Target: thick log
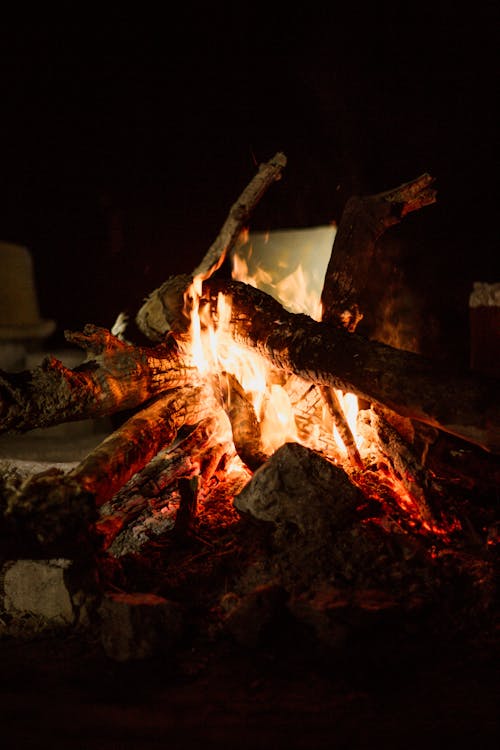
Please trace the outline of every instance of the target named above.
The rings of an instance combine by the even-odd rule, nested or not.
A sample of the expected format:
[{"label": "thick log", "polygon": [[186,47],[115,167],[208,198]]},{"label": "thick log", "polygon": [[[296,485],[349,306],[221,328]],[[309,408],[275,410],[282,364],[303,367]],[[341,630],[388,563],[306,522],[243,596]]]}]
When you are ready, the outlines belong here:
[{"label": "thick log", "polygon": [[353,332],[363,316],[360,307],[361,298],[369,276],[368,272],[377,241],[388,228],[395,225],[407,214],[435,202],[436,192],[430,187],[434,180],[430,175],[424,174],[419,177],[394,189],[379,194],[368,196],[353,196],[346,203],[334,242],[331,256],[327,269],[322,294],[323,320]]},{"label": "thick log", "polygon": [[[75,533],[81,534],[82,518],[90,519],[95,515],[97,507],[107,502],[136,472],[141,470],[164,445],[172,441],[183,424],[197,424],[213,406],[210,396],[200,388],[186,387],[166,394],[133,416],[103,442],[72,470],[65,474],[55,469],[32,477],[18,488],[13,488],[4,500],[2,526],[12,535],[34,537],[42,547],[58,550],[64,542],[64,535],[73,540]],[[86,528],[94,527],[87,521]]]},{"label": "thick log", "polygon": [[[322,320],[353,333],[363,316],[361,310],[361,296],[367,282],[369,269],[374,253],[376,243],[385,230],[394,225],[409,212],[434,202],[436,193],[429,187],[433,180],[430,176],[425,174],[415,180],[388,191],[376,195],[351,198],[347,203],[339,224],[326,273],[321,297],[322,303]],[[359,466],[361,461],[353,435],[343,414],[342,408],[334,389],[322,387],[321,393],[338,429],[353,464]]]},{"label": "thick log", "polygon": [[110,499],[136,472],[141,470],[158,452],[161,448],[174,440],[180,427],[189,424],[193,425],[208,415],[214,407],[213,400],[208,390],[197,387],[185,387],[168,393],[158,398],[155,402],[136,413],[92,451],[68,476],[78,485],[94,496],[98,506]]},{"label": "thick log", "polygon": [[124,343],[104,329],[87,324],[83,333],[66,333],[67,340],[87,351],[87,361],[73,370],[67,368],[59,361],[52,357],[48,358],[39,366],[30,371],[15,373],[0,372],[0,432],[11,431],[24,431],[66,422],[102,416],[137,407],[162,392],[199,381],[196,369],[187,367],[179,355],[177,343],[171,335],[163,343],[155,348],[136,347]]},{"label": "thick log", "polygon": [[222,264],[248,222],[253,210],[267,190],[275,181],[280,179],[282,172],[286,165],[286,156],[279,151],[269,162],[260,165],[259,170],[231,208],[229,214],[216,239],[192,274],[170,277],[157,289],[152,292],[138,312],[136,318],[139,329],[152,341],[161,341],[167,331],[181,328],[186,322],[183,318],[184,296],[195,277],[206,281]]},{"label": "thick log", "polygon": [[261,291],[239,282],[218,280],[213,278],[204,283],[204,293],[215,304],[218,293],[223,293],[231,305],[231,334],[237,342],[258,352],[274,366],[299,375],[309,381],[351,392],[367,400],[386,406],[399,414],[435,427],[493,452],[500,452],[500,389],[498,380],[468,371],[459,372],[414,353],[395,349],[375,341],[369,341],[355,333],[349,333],[323,322],[317,323],[307,316],[289,313],[277,302]]}]

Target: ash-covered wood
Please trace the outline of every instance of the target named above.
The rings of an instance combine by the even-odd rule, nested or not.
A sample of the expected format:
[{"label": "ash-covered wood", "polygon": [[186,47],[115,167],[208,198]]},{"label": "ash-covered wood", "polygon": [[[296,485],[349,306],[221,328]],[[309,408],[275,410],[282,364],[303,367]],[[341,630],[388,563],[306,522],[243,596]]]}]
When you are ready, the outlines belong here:
[{"label": "ash-covered wood", "polygon": [[162,446],[172,441],[183,424],[195,424],[211,409],[210,399],[197,388],[185,388],[168,393],[133,416],[107,438],[78,465],[66,474],[56,469],[33,476],[19,486],[4,487],[0,496],[2,515],[0,519],[0,533],[35,540],[57,554],[74,546],[86,549],[97,541],[93,531],[97,520],[96,508],[111,499],[126,482],[152,459]]},{"label": "ash-covered wood", "polygon": [[136,413],[92,451],[69,475],[77,485],[84,488],[95,497],[97,505],[101,505],[112,497],[136,472],[141,470],[158,452],[164,446],[172,442],[181,426],[188,424],[194,425],[209,413],[213,407],[209,392],[200,388],[186,387],[167,393],[145,408]]}]

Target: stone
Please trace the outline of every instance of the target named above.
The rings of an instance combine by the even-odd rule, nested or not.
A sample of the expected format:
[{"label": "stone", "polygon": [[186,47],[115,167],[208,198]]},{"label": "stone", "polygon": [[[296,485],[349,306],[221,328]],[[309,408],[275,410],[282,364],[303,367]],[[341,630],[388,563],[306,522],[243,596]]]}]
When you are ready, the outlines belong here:
[{"label": "stone", "polygon": [[352,522],[358,506],[363,503],[363,497],[342,469],[327,461],[315,452],[296,443],[286,443],[276,451],[264,465],[256,471],[252,479],[235,498],[234,505],[240,512],[248,513],[258,519],[271,522],[277,526],[292,525],[302,534],[311,537],[324,538],[325,526],[339,529]]},{"label": "stone", "polygon": [[182,632],[182,612],[179,605],[160,596],[149,593],[107,593],[100,604],[99,611],[101,622],[101,642],[106,655],[114,661],[123,662],[142,660],[167,654],[178,640]]},{"label": "stone", "polygon": [[232,636],[237,643],[246,647],[253,648],[258,646],[265,642],[275,629],[279,629],[285,611],[286,593],[282,586],[272,583],[258,587],[253,591],[241,597],[233,596],[228,603],[228,594],[220,604],[228,610],[224,623],[224,630]]},{"label": "stone", "polygon": [[41,631],[72,627],[76,623],[78,608],[74,606],[67,578],[72,566],[72,561],[67,559],[33,560],[29,558],[4,563],[0,572],[0,635],[32,635]]}]

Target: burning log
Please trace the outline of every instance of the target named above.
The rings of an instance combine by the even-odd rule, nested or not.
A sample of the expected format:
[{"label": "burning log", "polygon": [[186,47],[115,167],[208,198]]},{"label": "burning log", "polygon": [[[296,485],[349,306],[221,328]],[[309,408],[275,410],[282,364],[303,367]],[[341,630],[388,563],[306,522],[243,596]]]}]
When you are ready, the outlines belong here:
[{"label": "burning log", "polygon": [[343,410],[338,396],[334,388],[326,386],[320,386],[320,391],[323,399],[335,423],[352,465],[358,468],[362,468],[363,463],[353,435]]},{"label": "burning log", "polygon": [[236,342],[257,352],[275,367],[294,373],[313,383],[352,392],[364,399],[378,403],[402,415],[437,428],[493,452],[500,452],[500,410],[498,381],[472,372],[457,372],[412,352],[403,351],[315,321],[305,315],[288,313],[280,304],[259,290],[239,282],[214,279],[204,282],[204,293],[214,303],[221,292],[231,305],[230,333]]},{"label": "burning log", "polygon": [[136,472],[141,470],[158,452],[163,446],[172,442],[181,426],[195,424],[213,410],[214,406],[209,393],[200,388],[187,387],[169,392],[158,398],[155,402],[136,413],[92,451],[69,475],[77,485],[83,487],[95,496],[99,505],[110,499]]},{"label": "burning log", "polygon": [[221,385],[223,392],[224,407],[230,421],[235,448],[242,461],[253,471],[263,464],[268,458],[262,448],[260,428],[254,408],[244,390],[235,376],[229,373],[223,373],[221,380]]},{"label": "burning log", "polygon": [[259,170],[232,207],[227,218],[216,239],[192,274],[171,277],[160,287],[152,292],[137,314],[136,321],[140,330],[151,340],[161,341],[169,330],[178,328],[182,320],[187,324],[184,314],[184,296],[195,278],[206,279],[213,275],[222,264],[234,245],[249,219],[253,210],[270,185],[281,178],[281,174],[286,164],[286,156],[279,152],[268,162],[259,166]]},{"label": "burning log", "polygon": [[14,528],[30,539],[33,535],[41,544],[57,546],[66,534],[66,539],[72,539],[67,530],[75,527],[80,535],[82,519],[91,519],[96,507],[108,501],[135,473],[143,468],[158,452],[160,448],[174,439],[180,427],[185,424],[195,424],[213,409],[213,403],[200,388],[187,387],[169,392],[133,416],[107,438],[78,465],[66,474],[56,470],[36,475],[17,488],[13,488],[4,499],[3,524],[7,534]]},{"label": "burning log", "polygon": [[349,199],[344,209],[335,239],[331,257],[327,269],[321,298],[323,310],[323,320],[353,332],[363,317],[360,306],[363,290],[367,284],[369,266],[374,254],[376,242],[388,228],[396,224],[409,213],[435,202],[436,194],[430,187],[434,180],[430,175],[424,174],[416,179],[395,188],[379,194],[368,196],[354,196]]},{"label": "burning log", "polygon": [[[422,465],[410,447],[402,438],[395,428],[373,409],[358,413],[358,427],[369,445],[373,446],[377,455],[377,469],[380,469],[381,459],[387,464],[387,470],[395,484],[400,488],[399,494],[403,505],[415,505],[418,511],[418,515],[422,521],[432,526],[440,515],[432,503],[431,498],[436,496],[438,488],[437,483]],[[402,497],[401,486],[407,490],[406,497]]]},{"label": "burning log", "polygon": [[87,351],[88,360],[73,370],[67,368],[55,358],[47,358],[42,365],[31,370],[18,373],[0,372],[0,433],[9,430],[24,431],[65,422],[114,414],[119,411],[137,407],[165,391],[198,382],[196,368],[187,367],[179,356],[178,344],[172,336],[168,336],[163,343],[155,348],[141,348],[124,343],[104,329],[88,324],[82,333],[66,332],[66,339]]},{"label": "burning log", "polygon": [[[369,266],[373,257],[376,243],[386,229],[394,225],[409,212],[435,202],[435,192],[429,188],[434,179],[425,174],[415,180],[388,191],[376,195],[351,198],[344,209],[335,239],[322,290],[322,320],[353,333],[363,316],[360,306],[362,292],[367,282]],[[362,464],[355,440],[334,389],[324,386],[320,388],[324,400],[336,424],[352,463],[359,468]]]},{"label": "burning log", "polygon": [[181,478],[190,479],[200,473],[200,466],[206,452],[211,449],[217,438],[216,417],[207,417],[199,422],[187,437],[175,444],[162,449],[115,494],[111,500],[100,507],[100,519],[97,523],[97,531],[105,538],[105,548],[109,546],[122,529],[134,521],[146,510],[153,506],[163,508],[171,490]]}]

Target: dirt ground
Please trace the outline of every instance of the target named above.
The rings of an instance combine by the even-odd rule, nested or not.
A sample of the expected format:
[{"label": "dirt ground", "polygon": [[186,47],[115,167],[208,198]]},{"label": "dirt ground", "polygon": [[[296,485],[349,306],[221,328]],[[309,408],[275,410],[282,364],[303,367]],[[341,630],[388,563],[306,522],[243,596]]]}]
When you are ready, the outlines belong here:
[{"label": "dirt ground", "polygon": [[261,650],[245,649],[226,640],[215,643],[201,643],[167,657],[148,662],[121,664],[106,659],[97,643],[73,636],[23,643],[3,640],[0,644],[0,709],[3,747],[87,750],[147,750],[155,748],[341,748],[483,748],[496,746],[499,736],[498,643],[469,644],[406,638],[401,641],[353,643],[338,653],[326,656],[309,652],[300,642],[275,643]]},{"label": "dirt ground", "polygon": [[[497,746],[500,734],[498,721],[500,642],[494,623],[486,629],[468,614],[467,630],[461,633],[456,621],[449,636],[443,621],[436,627],[414,627],[411,621],[396,619],[390,628],[364,627],[335,648],[325,649],[293,623],[282,629],[277,622],[264,641],[254,648],[237,642],[226,632],[210,637],[208,629],[188,630],[172,654],[140,662],[119,663],[106,657],[97,635],[69,633],[27,641],[5,638],[0,641],[0,736],[3,747],[60,750],[138,750],[198,748],[314,750],[324,748],[363,749],[484,748]],[[183,551],[176,568],[168,567],[169,580],[164,595],[172,589],[197,612],[196,598],[205,614],[210,611],[211,597],[204,598],[208,581],[225,580],[227,566],[233,570],[239,555],[238,546],[229,545],[232,519],[217,516],[220,552],[212,562],[195,547]],[[126,573],[136,581],[151,575],[152,570],[132,567]],[[165,557],[166,550],[159,547],[150,567],[158,575],[157,561]],[[212,528],[211,508],[207,508],[202,521]],[[73,453],[63,458],[75,461]],[[44,454],[35,457],[52,461]],[[207,534],[201,523],[200,534]]]}]

